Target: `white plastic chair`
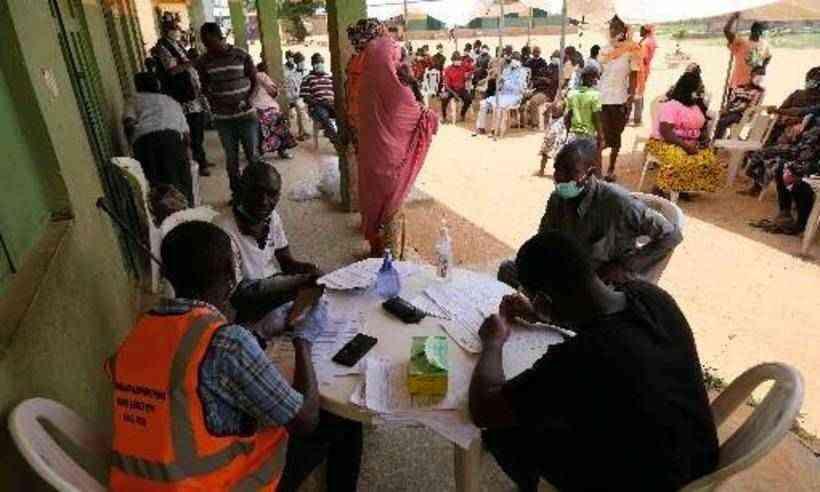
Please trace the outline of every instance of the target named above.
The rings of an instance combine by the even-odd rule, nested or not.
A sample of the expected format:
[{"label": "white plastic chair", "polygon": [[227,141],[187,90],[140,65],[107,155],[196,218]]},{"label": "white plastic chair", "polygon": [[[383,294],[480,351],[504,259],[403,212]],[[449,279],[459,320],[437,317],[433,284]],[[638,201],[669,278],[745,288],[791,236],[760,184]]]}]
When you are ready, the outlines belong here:
[{"label": "white plastic chair", "polygon": [[[148,240],[151,252],[154,256],[159,257],[161,242],[161,237],[160,232],[154,223],[153,217],[150,211],[149,200],[149,194],[150,186],[143,172],[139,161],[129,157],[113,157],[110,162],[122,171],[131,184],[136,187],[139,196],[137,201],[140,207],[146,223],[148,231]],[[149,261],[151,274],[150,281],[150,291],[155,293],[159,292],[159,281],[160,277],[159,266],[153,261]]]},{"label": "white plastic chair", "polygon": [[[641,165],[642,169],[641,176],[638,187],[639,192],[644,190],[644,186],[647,174],[652,165],[658,161],[655,159],[650,159],[651,156],[645,147],[649,140],[648,136],[645,137],[637,136],[633,144],[632,154],[633,156],[637,154],[641,156]],[[659,116],[660,106],[665,98],[666,97],[662,95],[655,98],[650,105],[650,115],[653,127]],[[642,153],[638,154],[638,147],[642,144],[644,145],[644,149]]]},{"label": "white plastic chair", "polygon": [[820,229],[820,178],[814,178],[805,180],[813,187],[815,194],[815,201],[806,226],[803,237],[802,253],[805,257],[809,255],[809,251],[818,233],[818,229]]},{"label": "white plastic chair", "polygon": [[737,140],[741,138],[745,130],[750,128],[753,123],[765,110],[765,106],[754,106],[746,109],[740,122],[739,122],[734,125],[730,126],[729,137],[730,140]]},{"label": "white plastic chair", "polygon": [[734,183],[739,169],[747,154],[762,149],[768,139],[775,124],[776,120],[775,116],[759,112],[756,117],[749,132],[748,136],[745,140],[739,139],[720,139],[713,142],[715,148],[729,151],[728,173],[727,182],[729,187]]},{"label": "white plastic chair", "polygon": [[191,160],[190,167],[192,187],[193,202],[191,205],[192,207],[196,207],[200,205],[201,199],[200,189],[200,185],[199,164],[195,161]]},{"label": "white plastic chair", "polygon": [[733,381],[712,403],[711,407],[716,427],[720,427],[734,411],[748,400],[754,390],[762,384],[770,381],[774,383],[762,402],[756,406],[753,412],[733,434],[721,444],[717,471],[684,487],[680,492],[702,492],[713,491],[720,484],[732,476],[751,467],[770,452],[788,433],[798,415],[804,396],[804,383],[801,374],[790,366],[779,363],[766,363],[754,367],[746,371]]},{"label": "white plastic chair", "polygon": [[96,432],[95,428],[70,409],[59,403],[45,398],[33,398],[21,402],[10,414],[8,422],[10,433],[17,447],[30,466],[50,485],[60,492],[103,492],[107,489],[93,477],[66,453],[43,426],[43,422],[47,421],[80,448],[92,455],[102,463],[107,463],[110,452],[108,440]]},{"label": "white plastic chair", "polygon": [[[650,194],[636,192],[631,195],[640,200],[654,210],[662,215],[682,233],[686,224],[685,214],[677,205],[666,199]],[[673,252],[653,267],[651,271],[647,273],[645,280],[654,284],[657,284],[671,259]],[[648,238],[638,238],[639,247],[645,245]]]}]

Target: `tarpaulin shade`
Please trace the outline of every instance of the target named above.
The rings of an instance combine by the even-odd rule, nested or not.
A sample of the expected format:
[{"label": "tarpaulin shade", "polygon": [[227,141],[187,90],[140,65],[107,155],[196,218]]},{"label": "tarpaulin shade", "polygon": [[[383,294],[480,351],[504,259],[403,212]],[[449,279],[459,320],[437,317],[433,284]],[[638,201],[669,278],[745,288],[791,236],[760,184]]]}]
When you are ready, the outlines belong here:
[{"label": "tarpaulin shade", "polygon": [[634,24],[675,22],[685,20],[707,18],[725,15],[740,11],[745,12],[744,17],[762,20],[795,20],[820,19],[820,1],[814,0],[689,0],[676,2],[652,0],[615,0],[615,10],[626,22]]},{"label": "tarpaulin shade", "polygon": [[[450,26],[462,26],[467,24],[474,18],[481,17],[494,2],[493,0],[407,0],[408,13],[423,13]],[[367,0],[368,16],[378,18],[383,20],[404,15],[404,0]]]}]

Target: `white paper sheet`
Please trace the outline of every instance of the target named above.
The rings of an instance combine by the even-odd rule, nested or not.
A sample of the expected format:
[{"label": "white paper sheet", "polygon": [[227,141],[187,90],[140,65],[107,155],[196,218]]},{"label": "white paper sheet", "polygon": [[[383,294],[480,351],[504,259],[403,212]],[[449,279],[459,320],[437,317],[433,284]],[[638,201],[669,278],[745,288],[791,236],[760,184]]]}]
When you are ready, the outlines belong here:
[{"label": "white paper sheet", "polygon": [[335,363],[331,359],[340,349],[361,331],[362,322],[360,318],[329,318],[327,327],[312,345],[312,359],[320,382],[329,382],[335,377],[361,373],[361,361],[352,367],[348,367]]},{"label": "white paper sheet", "polygon": [[427,409],[432,410],[450,410],[462,408],[466,403],[470,374],[465,372],[464,367],[455,367],[450,370],[449,374],[447,395],[442,398],[412,396],[407,389],[407,363],[397,363],[386,357],[373,356],[367,359],[364,371],[364,403],[367,408],[380,413],[394,413],[415,410]]},{"label": "white paper sheet", "polygon": [[[377,273],[383,262],[383,259],[367,259],[352,264],[330,273],[320,278],[318,283],[326,286],[331,289],[340,290],[367,289],[375,284]],[[416,273],[420,268],[413,263],[394,261],[394,266],[402,279]]]}]

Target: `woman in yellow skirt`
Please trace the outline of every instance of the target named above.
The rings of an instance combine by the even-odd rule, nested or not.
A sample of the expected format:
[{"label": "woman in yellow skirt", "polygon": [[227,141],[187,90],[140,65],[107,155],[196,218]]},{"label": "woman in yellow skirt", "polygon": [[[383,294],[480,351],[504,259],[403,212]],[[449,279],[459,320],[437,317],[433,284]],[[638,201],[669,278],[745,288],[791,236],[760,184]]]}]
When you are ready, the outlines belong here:
[{"label": "woman in yellow skirt", "polygon": [[653,130],[646,150],[661,162],[656,185],[664,192],[714,192],[720,189],[725,182],[725,170],[712,149],[701,147],[702,137],[706,123],[706,116],[697,103],[695,96],[702,84],[699,72],[686,71],[668,95],[668,101],[661,104],[657,119],[653,123]]}]

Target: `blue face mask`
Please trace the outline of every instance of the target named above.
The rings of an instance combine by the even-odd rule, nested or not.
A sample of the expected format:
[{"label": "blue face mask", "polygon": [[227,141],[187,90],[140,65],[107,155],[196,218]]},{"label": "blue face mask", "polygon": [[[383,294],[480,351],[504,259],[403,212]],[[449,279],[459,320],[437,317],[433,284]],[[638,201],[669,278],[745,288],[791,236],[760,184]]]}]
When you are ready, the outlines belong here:
[{"label": "blue face mask", "polygon": [[559,183],[556,184],[556,192],[562,199],[569,200],[576,198],[583,192],[584,187],[582,186],[579,187],[577,181],[569,181],[571,182]]}]

